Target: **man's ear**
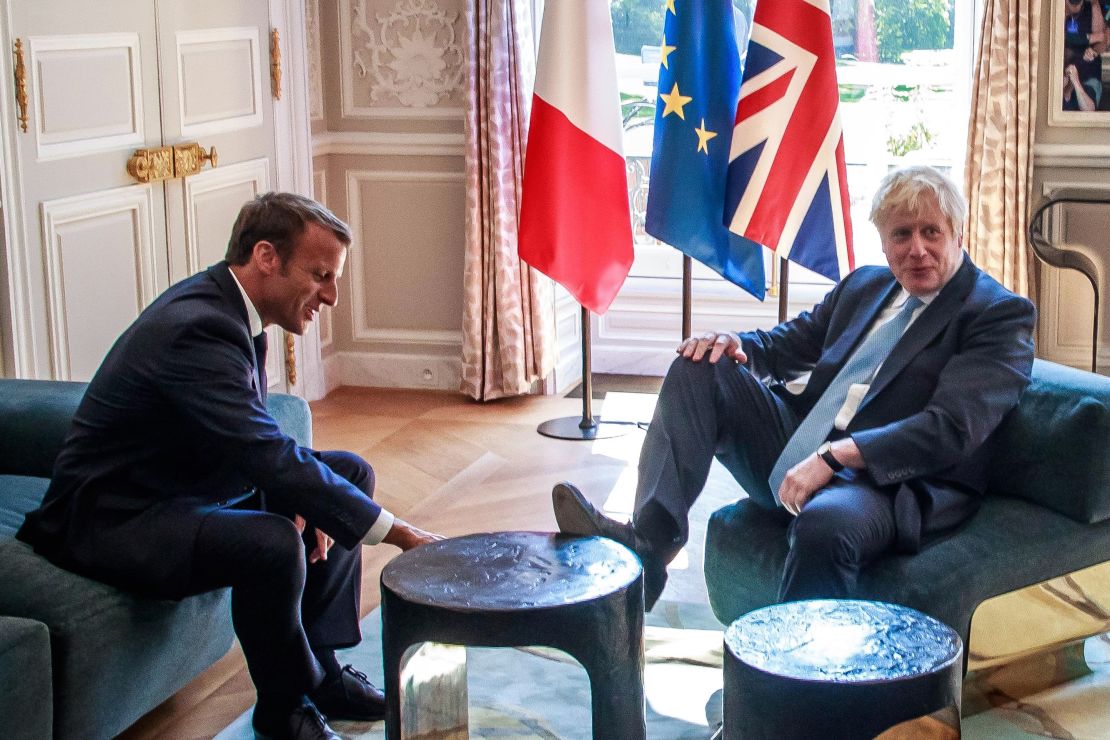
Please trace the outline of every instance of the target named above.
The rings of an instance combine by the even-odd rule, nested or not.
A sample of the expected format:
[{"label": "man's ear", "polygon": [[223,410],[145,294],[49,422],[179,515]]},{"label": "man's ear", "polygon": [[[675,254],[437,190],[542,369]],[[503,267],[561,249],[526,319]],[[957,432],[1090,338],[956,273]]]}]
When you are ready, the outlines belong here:
[{"label": "man's ear", "polygon": [[254,244],[252,252],[252,261],[256,266],[260,273],[264,275],[270,275],[280,269],[280,259],[273,244],[266,240],[260,240]]}]

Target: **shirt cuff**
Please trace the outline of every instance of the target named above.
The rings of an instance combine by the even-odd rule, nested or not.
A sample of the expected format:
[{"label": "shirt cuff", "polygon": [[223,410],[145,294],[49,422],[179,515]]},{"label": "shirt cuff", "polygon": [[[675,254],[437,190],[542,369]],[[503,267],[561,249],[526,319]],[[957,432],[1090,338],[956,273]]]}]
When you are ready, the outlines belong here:
[{"label": "shirt cuff", "polygon": [[379,515],[361,542],[361,544],[368,545],[376,545],[382,542],[391,529],[395,520],[395,516],[390,512],[382,508]]}]

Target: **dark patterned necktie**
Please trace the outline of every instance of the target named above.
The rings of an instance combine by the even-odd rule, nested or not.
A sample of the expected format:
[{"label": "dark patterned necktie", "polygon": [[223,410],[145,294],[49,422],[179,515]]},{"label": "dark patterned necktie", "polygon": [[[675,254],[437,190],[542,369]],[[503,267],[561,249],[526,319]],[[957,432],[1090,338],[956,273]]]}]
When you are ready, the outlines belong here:
[{"label": "dark patterned necktie", "polygon": [[256,372],[258,383],[258,394],[261,401],[265,404],[267,395],[266,355],[267,351],[267,333],[264,331],[253,338],[256,366]]}]

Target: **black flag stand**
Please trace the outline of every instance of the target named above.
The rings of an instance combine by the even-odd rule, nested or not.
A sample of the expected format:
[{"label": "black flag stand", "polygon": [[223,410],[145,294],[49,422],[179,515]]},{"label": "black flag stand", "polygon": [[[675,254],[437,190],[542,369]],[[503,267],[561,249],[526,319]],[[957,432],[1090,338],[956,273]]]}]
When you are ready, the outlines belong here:
[{"label": "black flag stand", "polygon": [[584,305],[581,309],[582,323],[582,396],[583,408],[581,417],[563,417],[549,420],[540,424],[537,429],[540,434],[553,438],[569,440],[594,440],[622,436],[637,426],[635,422],[603,422],[601,418],[592,415],[591,339],[590,312]]},{"label": "black flag stand", "polygon": [[[683,260],[682,295],[682,341],[690,337],[692,333],[692,261],[691,257],[684,255]],[[778,323],[785,322],[788,311],[788,260],[780,257],[779,262],[778,289]]]}]

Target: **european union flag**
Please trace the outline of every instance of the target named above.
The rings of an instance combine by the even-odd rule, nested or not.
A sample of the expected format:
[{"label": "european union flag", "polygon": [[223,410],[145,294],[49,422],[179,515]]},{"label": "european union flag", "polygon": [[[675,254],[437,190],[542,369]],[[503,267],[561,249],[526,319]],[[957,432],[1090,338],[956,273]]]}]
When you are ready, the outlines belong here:
[{"label": "european union flag", "polygon": [[725,182],[741,76],[731,0],[691,0],[667,4],[661,62],[646,219],[646,232],[696,259],[761,300],[766,295],[762,246],[730,232],[724,224]]}]

